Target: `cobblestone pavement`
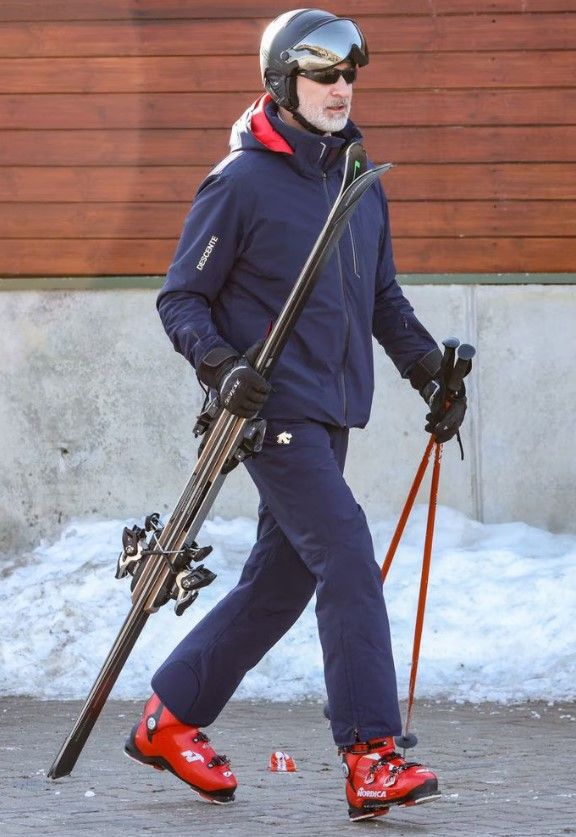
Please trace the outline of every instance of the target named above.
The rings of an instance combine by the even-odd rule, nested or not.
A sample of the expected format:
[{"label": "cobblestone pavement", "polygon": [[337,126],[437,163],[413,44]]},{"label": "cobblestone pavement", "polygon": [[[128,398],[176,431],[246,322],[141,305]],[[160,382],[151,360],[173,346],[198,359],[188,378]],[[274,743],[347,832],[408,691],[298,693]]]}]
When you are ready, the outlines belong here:
[{"label": "cobblestone pavement", "polygon": [[[112,701],[107,705],[72,775],[57,781],[46,779],[46,772],[78,712],[80,703],[0,698],[0,837],[19,835],[98,836],[193,834],[250,837],[261,830],[265,835],[347,835],[377,834],[387,837],[492,835],[576,835],[576,704],[548,705],[537,703],[511,707],[488,704],[473,706],[422,702],[416,705],[414,728],[421,738],[415,754],[438,772],[444,797],[433,804],[395,810],[378,820],[352,824],[348,820],[339,763],[320,704],[231,703],[210,731],[216,750],[230,755],[239,783],[236,803],[227,807],[205,804],[174,777],[137,764],[123,756],[122,743],[140,712],[140,703]],[[267,769],[268,756],[278,748],[292,754],[299,771],[293,774],[271,774]]]}]

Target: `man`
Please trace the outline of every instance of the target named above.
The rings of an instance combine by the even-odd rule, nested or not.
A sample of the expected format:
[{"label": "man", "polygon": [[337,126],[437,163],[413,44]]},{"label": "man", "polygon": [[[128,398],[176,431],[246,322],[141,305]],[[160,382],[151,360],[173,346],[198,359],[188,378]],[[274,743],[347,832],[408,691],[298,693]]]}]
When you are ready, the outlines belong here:
[{"label": "man", "polygon": [[[366,519],[342,476],[349,428],[367,424],[373,391],[372,333],[404,376],[430,402],[438,386],[441,353],[396,284],[386,202],[380,183],[368,190],[321,276],[268,384],[250,365],[251,349],[264,337],[279,312],[322,227],[341,184],[344,146],[361,136],[349,117],[356,70],[368,63],[367,43],[354,22],[314,8],[284,13],[267,28],[261,44],[262,77],[267,92],[235,123],[229,156],[213,170],[199,189],[158,301],[159,314],[175,348],[195,366],[199,380],[216,392],[229,412],[248,418],[258,413],[268,419],[263,451],[245,464],[260,493],[258,538],[237,585],[182,641],[153,677],[153,693],[127,743],[127,753],[141,762],[170,770],[205,798],[222,803],[233,801],[236,780],[225,757],[216,755],[200,728],[213,723],[245,675],[295,622],[314,593],[333,735],[342,757],[350,818],[357,820],[383,815],[391,804],[413,804],[438,798],[437,778],[429,769],[406,761],[394,751],[393,736],[401,732],[394,666],[381,582]],[[428,429],[442,442],[456,434],[465,410],[465,397],[451,408],[434,400]]]}]

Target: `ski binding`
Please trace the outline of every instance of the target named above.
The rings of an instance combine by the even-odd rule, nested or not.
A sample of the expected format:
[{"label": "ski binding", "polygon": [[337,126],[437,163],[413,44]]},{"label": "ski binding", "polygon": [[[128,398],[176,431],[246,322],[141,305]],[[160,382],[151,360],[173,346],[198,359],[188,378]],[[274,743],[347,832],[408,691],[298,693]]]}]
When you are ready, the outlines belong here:
[{"label": "ski binding", "polygon": [[[174,608],[177,616],[181,615],[196,599],[200,589],[209,585],[218,576],[203,565],[192,567],[192,562],[197,563],[204,560],[212,551],[212,546],[200,547],[195,541],[185,542],[179,550],[169,552],[162,549],[158,539],[163,527],[160,524],[160,517],[157,512],[146,517],[144,527],[134,526],[130,528],[125,527],[122,536],[122,551],[118,558],[115,576],[119,580],[128,576],[132,576],[131,589],[133,593],[147,559],[160,556],[165,559],[170,569],[170,574],[158,595],[155,604],[157,609],[171,599],[175,600]],[[151,531],[150,542],[146,539]]]}]

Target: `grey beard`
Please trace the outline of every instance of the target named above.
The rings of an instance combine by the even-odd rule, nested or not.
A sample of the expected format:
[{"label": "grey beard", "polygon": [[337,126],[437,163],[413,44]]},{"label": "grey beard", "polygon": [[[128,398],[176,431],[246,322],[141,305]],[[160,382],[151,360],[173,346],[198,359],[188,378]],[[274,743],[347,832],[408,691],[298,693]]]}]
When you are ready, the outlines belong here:
[{"label": "grey beard", "polygon": [[301,115],[316,128],[327,133],[331,133],[341,131],[345,126],[348,120],[350,111],[350,102],[348,105],[345,113],[340,116],[330,116],[325,113],[323,108],[300,103],[298,110]]}]

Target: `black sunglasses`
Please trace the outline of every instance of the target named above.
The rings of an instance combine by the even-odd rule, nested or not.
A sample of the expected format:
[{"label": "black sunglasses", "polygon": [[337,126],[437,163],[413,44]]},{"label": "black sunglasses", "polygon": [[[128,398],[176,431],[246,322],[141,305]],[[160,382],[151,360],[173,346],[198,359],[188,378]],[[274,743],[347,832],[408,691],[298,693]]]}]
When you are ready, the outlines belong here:
[{"label": "black sunglasses", "polygon": [[299,71],[297,74],[323,85],[331,85],[337,83],[341,75],[347,84],[351,84],[356,80],[357,74],[357,68],[356,66],[344,69],[331,68],[324,70]]}]

